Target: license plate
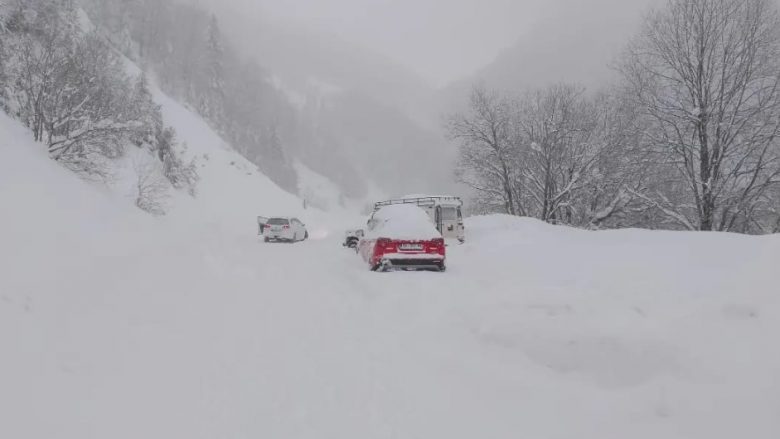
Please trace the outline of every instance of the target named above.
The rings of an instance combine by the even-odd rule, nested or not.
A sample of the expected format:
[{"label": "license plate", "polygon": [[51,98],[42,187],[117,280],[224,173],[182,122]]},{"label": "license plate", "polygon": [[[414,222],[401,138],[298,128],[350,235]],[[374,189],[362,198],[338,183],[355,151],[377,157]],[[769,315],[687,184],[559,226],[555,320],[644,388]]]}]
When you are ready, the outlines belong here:
[{"label": "license plate", "polygon": [[399,245],[399,249],[403,251],[419,251],[423,250],[423,244],[419,243],[405,243]]}]

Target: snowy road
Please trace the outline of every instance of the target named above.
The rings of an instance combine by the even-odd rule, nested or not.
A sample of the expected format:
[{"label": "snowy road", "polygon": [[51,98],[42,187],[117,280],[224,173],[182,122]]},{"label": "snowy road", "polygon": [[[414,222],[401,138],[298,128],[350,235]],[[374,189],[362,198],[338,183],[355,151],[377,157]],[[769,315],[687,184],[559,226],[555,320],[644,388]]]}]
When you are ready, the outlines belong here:
[{"label": "snowy road", "polygon": [[[448,273],[370,273],[356,254],[341,247],[336,237],[296,244],[263,244],[252,235],[207,233],[195,244],[183,232],[157,248],[144,241],[125,246],[128,251],[74,265],[60,274],[25,280],[26,290],[4,291],[0,305],[0,331],[4,357],[0,381],[0,424],[29,438],[144,437],[434,438],[596,437],[607,438],[773,437],[780,429],[780,356],[774,347],[778,331],[778,300],[769,287],[771,258],[778,256],[777,241],[724,236],[714,240],[697,235],[628,231],[597,234],[556,228],[532,222],[494,217],[470,222],[470,242],[451,248]],[[725,250],[753,256],[742,277],[717,272]],[[25,334],[25,343],[15,342],[8,334]],[[751,282],[738,299],[730,293]],[[707,279],[692,275],[704,270],[714,273]]]}]

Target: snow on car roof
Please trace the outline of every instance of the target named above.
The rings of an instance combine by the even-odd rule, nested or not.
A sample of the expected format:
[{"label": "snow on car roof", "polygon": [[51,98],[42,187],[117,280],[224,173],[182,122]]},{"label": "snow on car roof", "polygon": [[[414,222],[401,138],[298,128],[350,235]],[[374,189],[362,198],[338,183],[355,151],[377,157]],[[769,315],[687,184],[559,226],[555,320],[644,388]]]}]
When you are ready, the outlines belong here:
[{"label": "snow on car roof", "polygon": [[411,194],[403,196],[399,199],[403,200],[426,199],[431,199],[435,200],[435,204],[440,205],[449,205],[458,206],[462,205],[462,201],[459,197],[451,195],[441,195],[419,194]]},{"label": "snow on car roof", "polygon": [[405,199],[426,198],[455,198],[454,196],[450,195],[442,195],[420,194],[409,194],[401,197],[401,199]]},{"label": "snow on car roof", "polygon": [[365,236],[371,238],[384,238],[408,240],[425,240],[441,238],[441,235],[435,227],[427,213],[416,205],[402,204],[385,206],[376,211],[371,219],[369,229]]}]

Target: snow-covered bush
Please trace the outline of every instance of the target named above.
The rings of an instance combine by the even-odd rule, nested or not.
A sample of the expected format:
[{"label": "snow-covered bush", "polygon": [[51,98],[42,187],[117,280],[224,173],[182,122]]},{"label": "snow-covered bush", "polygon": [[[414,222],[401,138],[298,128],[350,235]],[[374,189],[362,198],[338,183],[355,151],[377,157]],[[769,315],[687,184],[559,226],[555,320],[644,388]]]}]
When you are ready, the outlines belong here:
[{"label": "snow-covered bush", "polygon": [[141,157],[137,157],[133,162],[133,169],[136,177],[135,186],[135,203],[137,207],[153,215],[161,216],[165,214],[165,203],[169,195],[168,191],[171,185],[166,179],[163,173],[163,167],[160,162],[155,160],[143,152]]},{"label": "snow-covered bush", "polygon": [[174,188],[187,190],[193,196],[195,195],[196,187],[199,177],[197,173],[197,164],[194,157],[190,163],[185,163],[180,152],[176,151],[177,144],[175,136],[175,131],[171,128],[166,128],[159,133],[156,153],[163,164],[163,173]]}]

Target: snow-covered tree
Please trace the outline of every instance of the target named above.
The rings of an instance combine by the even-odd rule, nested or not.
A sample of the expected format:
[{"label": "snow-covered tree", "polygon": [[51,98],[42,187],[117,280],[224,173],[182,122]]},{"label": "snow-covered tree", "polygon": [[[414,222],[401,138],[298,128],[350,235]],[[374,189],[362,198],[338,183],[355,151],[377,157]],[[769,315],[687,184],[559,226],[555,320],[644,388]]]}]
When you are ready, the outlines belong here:
[{"label": "snow-covered tree", "polygon": [[133,108],[131,87],[121,62],[99,36],[91,34],[80,39],[59,72],[54,78],[55,87],[43,101],[45,131],[50,153],[57,159],[83,154],[87,150],[98,151],[107,157],[119,156],[127,139],[143,122],[141,113]]},{"label": "snow-covered tree", "polygon": [[771,205],[767,196],[780,181],[780,151],[777,139],[780,127],[780,30],[776,6],[770,0],[670,0],[667,7],[649,15],[642,31],[629,47],[620,68],[627,87],[649,125],[644,141],[648,153],[671,181],[641,195],[649,205],[655,207],[679,227],[695,230],[753,231]]},{"label": "snow-covered tree", "polygon": [[68,61],[73,55],[75,48],[75,8],[71,2],[49,2],[38,0],[28,2],[16,1],[7,20],[7,30],[10,34],[8,51],[13,53],[13,58],[9,64],[13,64],[13,71],[8,73],[11,77],[12,87],[10,99],[17,117],[30,128],[36,141],[44,141],[46,118],[46,104],[49,97],[57,91],[58,86],[56,82],[65,78]]},{"label": "snow-covered tree", "polygon": [[0,90],[7,98],[1,107],[29,127],[35,140],[45,144],[51,157],[83,175],[105,178],[110,174],[111,160],[122,155],[128,145],[134,144],[159,157],[160,166],[174,185],[193,191],[197,177],[194,166],[184,164],[177,149],[172,131],[164,128],[160,107],[154,103],[145,75],[135,79],[129,77],[122,61],[108,44],[103,31],[85,32],[78,19],[76,5],[72,0],[15,0],[4,17],[0,39],[5,54],[2,58],[4,68]]},{"label": "snow-covered tree", "polygon": [[165,203],[168,197],[168,191],[171,185],[166,179],[164,175],[163,166],[160,162],[153,160],[150,156],[142,155],[134,160],[133,165],[133,169],[136,175],[135,187],[136,195],[135,203],[137,207],[153,215],[159,216],[165,214]]},{"label": "snow-covered tree", "polygon": [[172,128],[168,127],[158,133],[157,142],[157,155],[163,166],[163,173],[174,188],[187,190],[191,195],[195,195],[196,186],[199,179],[196,168],[196,164],[194,160],[189,163],[185,163],[180,153],[177,149],[176,133]]},{"label": "snow-covered tree", "polygon": [[518,195],[528,214],[548,222],[594,227],[624,224],[628,210],[633,209],[635,197],[630,189],[636,184],[642,172],[632,163],[636,160],[630,147],[636,142],[632,135],[635,131],[633,114],[616,97],[601,93],[594,98],[586,97],[584,88],[574,85],[561,84],[527,93],[519,98],[515,134],[519,160],[516,166],[520,171],[515,184],[518,188]]},{"label": "snow-covered tree", "polygon": [[633,193],[640,175],[631,147],[635,142],[636,129],[634,115],[615,97],[604,94],[588,99],[581,87],[561,84],[516,95],[490,92],[479,86],[473,91],[469,112],[451,117],[447,126],[450,137],[458,141],[460,153],[456,175],[460,181],[475,190],[479,211],[497,211],[515,215],[535,217],[548,222],[590,227],[616,226],[633,223],[627,218],[635,213],[636,197]]},{"label": "snow-covered tree", "polygon": [[130,141],[139,147],[145,147],[155,152],[158,148],[157,146],[159,134],[164,128],[160,106],[155,103],[149,87],[147,75],[143,73],[134,80],[132,91],[132,102],[131,107],[132,111],[136,112],[139,123],[137,129],[133,130]]},{"label": "snow-covered tree", "polygon": [[598,93],[591,102],[594,120],[593,147],[594,157],[582,189],[576,201],[571,204],[574,214],[580,218],[574,223],[591,228],[638,227],[651,225],[653,221],[648,221],[646,208],[635,194],[647,182],[648,174],[639,145],[639,137],[642,131],[641,122],[632,104],[623,96],[610,91]]},{"label": "snow-covered tree", "polygon": [[207,41],[204,56],[204,81],[200,105],[200,111],[203,115],[214,123],[218,125],[222,123],[224,115],[225,82],[224,71],[224,58],[225,54],[222,42],[222,38],[216,16],[212,15],[207,30]]},{"label": "snow-covered tree", "polygon": [[495,205],[502,212],[512,215],[526,215],[525,209],[517,198],[518,160],[518,150],[514,133],[513,104],[508,100],[482,86],[477,86],[472,92],[468,113],[453,115],[446,124],[449,138],[459,143],[459,158],[456,173],[457,179],[474,190],[478,195],[478,200],[486,210]]},{"label": "snow-covered tree", "polygon": [[591,173],[601,152],[601,145],[595,137],[595,112],[593,106],[582,98],[583,90],[579,87],[567,85],[556,85],[544,90],[535,91],[521,99],[517,132],[521,156],[521,173],[518,180],[533,215],[545,221],[553,223],[572,223],[574,202],[579,193],[589,182]]},{"label": "snow-covered tree", "polygon": [[8,76],[6,72],[6,64],[8,56],[6,46],[6,38],[8,38],[8,33],[6,27],[6,22],[8,11],[8,5],[4,0],[0,0],[0,111],[8,111],[7,100],[8,98],[7,94],[9,86],[8,81]]}]

